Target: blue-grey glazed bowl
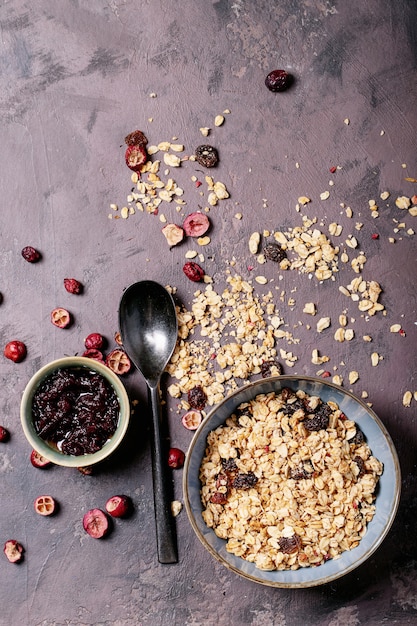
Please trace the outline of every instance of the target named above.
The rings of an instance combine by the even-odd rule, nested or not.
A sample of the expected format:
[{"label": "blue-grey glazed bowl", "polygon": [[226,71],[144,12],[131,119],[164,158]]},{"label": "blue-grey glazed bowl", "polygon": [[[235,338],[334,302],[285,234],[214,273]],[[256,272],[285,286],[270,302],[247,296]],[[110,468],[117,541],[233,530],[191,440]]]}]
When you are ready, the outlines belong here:
[{"label": "blue-grey glazed bowl", "polygon": [[[306,588],[328,583],[349,573],[367,560],[380,546],[387,534],[394,520],[399,504],[401,485],[400,467],[397,454],[390,436],[382,422],[368,406],[349,392],[334,384],[310,377],[281,376],[257,381],[247,385],[232,393],[214,408],[203,421],[194,436],[186,456],[183,483],[184,501],[188,516],[195,533],[204,546],[214,557],[230,570],[254,582],[278,588]],[[366,533],[357,547],[349,551],[343,552],[340,558],[328,561],[316,567],[309,567],[286,571],[264,571],[257,568],[251,563],[226,551],[226,541],[217,537],[212,529],[207,527],[202,517],[202,506],[200,498],[200,489],[199,470],[205,451],[208,433],[224,423],[239,405],[252,399],[259,394],[281,391],[283,387],[288,387],[295,391],[302,390],[308,394],[319,396],[322,400],[335,402],[348,418],[356,422],[364,434],[373,455],[383,463],[384,469],[379,481],[376,500],[376,511],[372,520],[368,525]]]}]

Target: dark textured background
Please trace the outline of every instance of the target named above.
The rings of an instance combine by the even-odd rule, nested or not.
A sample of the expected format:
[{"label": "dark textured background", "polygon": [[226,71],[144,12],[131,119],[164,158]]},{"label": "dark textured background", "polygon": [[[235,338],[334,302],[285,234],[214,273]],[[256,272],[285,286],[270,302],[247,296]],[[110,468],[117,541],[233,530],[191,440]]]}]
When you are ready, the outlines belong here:
[{"label": "dark textured background", "polygon": [[[416,406],[402,407],[403,392],[416,390],[416,236],[392,232],[398,219],[417,231],[417,221],[394,207],[397,195],[414,195],[417,185],[403,179],[416,176],[417,6],[414,0],[350,0],[214,1],[124,0],[3,0],[0,7],[0,189],[1,343],[18,337],[28,345],[28,357],[22,364],[0,361],[0,420],[12,433],[11,441],[0,448],[1,496],[0,543],[14,536],[27,548],[24,562],[16,567],[2,557],[0,568],[0,625],[157,626],[215,624],[239,626],[344,626],[417,623],[416,494]],[[315,375],[318,367],[311,364],[311,350],[318,346],[345,379],[352,368],[361,372],[353,391],[359,395],[364,391],[392,435],[402,463],[403,491],[399,512],[391,532],[377,553],[356,571],[330,585],[308,590],[275,590],[243,580],[213,561],[194,537],[184,511],[177,518],[180,564],[162,567],[156,561],[145,388],[138,374],[130,375],[125,384],[139,405],[124,447],[91,478],[58,466],[44,473],[33,469],[28,460],[30,450],[19,427],[19,402],[25,384],[38,367],[54,358],[82,351],[84,336],[96,330],[111,338],[117,329],[117,308],[124,287],[145,277],[177,287],[177,300],[189,306],[195,286],[181,274],[186,246],[168,252],[158,217],[139,213],[126,220],[108,220],[110,202],[123,206],[132,183],[123,161],[123,136],[140,127],[153,144],[177,136],[189,155],[201,141],[200,126],[213,126],[214,116],[230,108],[224,127],[214,129],[209,140],[218,147],[222,158],[214,176],[227,185],[232,197],[211,211],[213,226],[204,268],[221,290],[231,258],[236,257],[235,270],[248,279],[257,271],[272,280],[278,275],[270,263],[251,272],[247,240],[252,231],[288,227],[300,222],[294,207],[299,196],[306,195],[314,200],[304,211],[326,228],[334,220],[345,226],[338,244],[354,233],[368,259],[362,276],[380,282],[387,314],[366,321],[336,288],[354,278],[353,271],[343,267],[335,283],[320,284],[294,272],[284,273],[278,289],[287,291],[284,303],[276,301],[289,329],[301,340],[297,346],[280,345],[299,356],[296,365],[285,373]],[[82,531],[82,513],[118,492],[129,493],[135,502],[134,517],[119,523],[107,541],[93,541]],[[348,344],[333,341],[333,329],[321,335],[308,328],[302,305],[315,300],[321,314],[336,317],[345,307],[354,319],[355,340]],[[292,72],[297,80],[289,92],[274,95],[264,87],[265,74],[279,66]],[[187,210],[196,209],[201,199],[190,180],[196,166],[189,163],[171,173],[186,192]],[[59,516],[44,519],[33,512],[32,501],[42,492],[56,496],[61,505]],[[74,313],[75,325],[65,332],[51,326],[48,315],[55,306],[66,306]],[[190,441],[170,399],[169,424],[173,444],[186,449]],[[65,276],[78,277],[86,286],[83,296],[69,296],[61,285]],[[29,267],[19,253],[28,243],[42,250],[43,262]],[[371,219],[367,201],[374,198],[380,206],[380,217]],[[376,369],[369,365],[373,349],[385,357]],[[402,323],[406,338],[388,332],[392,323]],[[181,500],[181,472],[175,474],[175,495]],[[345,218],[340,202],[352,207],[353,219]],[[332,197],[323,203],[318,196],[329,187]],[[387,188],[392,194],[386,203],[378,195]],[[372,345],[360,340],[364,333],[373,335]],[[173,205],[162,210],[174,222]],[[343,166],[335,175],[328,173],[332,165]],[[272,284],[255,289],[262,295]],[[297,303],[288,307],[290,295]]]}]

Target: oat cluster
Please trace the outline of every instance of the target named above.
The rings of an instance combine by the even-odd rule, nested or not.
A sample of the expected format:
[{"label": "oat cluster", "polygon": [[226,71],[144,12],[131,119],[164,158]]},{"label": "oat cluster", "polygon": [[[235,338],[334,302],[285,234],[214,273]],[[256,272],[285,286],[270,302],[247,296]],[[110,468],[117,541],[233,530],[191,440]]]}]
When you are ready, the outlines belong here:
[{"label": "oat cluster", "polygon": [[227,540],[226,551],[253,563],[261,570],[284,570],[319,565],[358,545],[375,513],[375,490],[383,468],[381,463],[375,458],[357,425],[346,417],[334,402],[323,403],[318,397],[285,389],[279,394],[259,395],[249,403],[241,405],[227,421],[208,435],[206,452],[200,468],[201,492],[204,522],[221,538]]}]

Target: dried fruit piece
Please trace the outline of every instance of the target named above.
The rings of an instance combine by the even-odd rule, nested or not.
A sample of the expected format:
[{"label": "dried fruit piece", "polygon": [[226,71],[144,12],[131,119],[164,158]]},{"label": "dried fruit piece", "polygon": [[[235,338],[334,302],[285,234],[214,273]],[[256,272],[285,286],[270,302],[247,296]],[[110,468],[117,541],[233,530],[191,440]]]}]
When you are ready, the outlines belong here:
[{"label": "dried fruit piece", "polygon": [[105,506],[106,510],[112,517],[119,518],[125,517],[131,512],[132,508],[132,504],[131,500],[128,496],[124,495],[115,495],[108,499]]},{"label": "dried fruit piece", "polygon": [[183,228],[187,236],[196,237],[201,237],[207,232],[210,227],[210,222],[208,217],[204,214],[200,212],[194,212],[189,215],[185,219],[183,224]]},{"label": "dried fruit piece", "polygon": [[83,357],[90,358],[104,364],[105,362],[104,356],[102,352],[100,350],[94,349],[87,349],[82,355]]},{"label": "dried fruit piece", "polygon": [[274,242],[271,242],[266,244],[264,248],[264,254],[267,259],[271,261],[279,263],[286,258],[286,253],[279,244]]},{"label": "dried fruit piece", "polygon": [[219,160],[217,149],[210,145],[204,144],[197,147],[195,151],[195,154],[197,162],[204,167],[210,168],[216,166]]},{"label": "dried fruit piece", "polygon": [[34,505],[35,511],[39,514],[43,516],[48,516],[53,514],[56,512],[57,504],[53,497],[48,495],[44,495],[36,498]]},{"label": "dried fruit piece", "polygon": [[11,360],[16,363],[21,362],[26,356],[27,352],[26,345],[22,342],[18,340],[14,340],[7,343],[4,349],[4,355],[7,359]]},{"label": "dried fruit piece", "polygon": [[62,328],[66,328],[71,325],[72,320],[71,315],[68,310],[61,307],[56,307],[51,313],[51,322],[57,327]]},{"label": "dried fruit piece", "polygon": [[279,92],[284,91],[289,88],[292,84],[294,79],[293,76],[284,70],[278,69],[270,72],[267,76],[265,80],[265,84],[270,91],[275,92]]},{"label": "dried fruit piece", "polygon": [[146,150],[143,145],[129,145],[125,153],[125,160],[127,167],[133,171],[140,173],[142,167],[148,159],[148,155]]},{"label": "dried fruit piece", "polygon": [[255,485],[259,481],[255,474],[251,471],[246,473],[240,472],[233,478],[232,486],[237,489],[249,489]]},{"label": "dried fruit piece", "polygon": [[184,230],[179,226],[173,223],[169,223],[161,230],[166,239],[168,244],[172,247],[176,245],[182,241],[184,237]]},{"label": "dried fruit piece", "polygon": [[99,333],[93,332],[95,333],[91,333],[84,339],[84,344],[87,350],[100,350],[104,347],[105,343],[105,338]]},{"label": "dried fruit piece", "polygon": [[188,402],[191,408],[199,411],[203,410],[207,402],[207,398],[206,394],[201,386],[197,385],[188,391]]},{"label": "dried fruit piece", "polygon": [[199,282],[203,280],[205,273],[203,269],[196,263],[192,261],[186,263],[183,267],[183,272],[191,281],[195,282]]},{"label": "dried fruit piece", "polygon": [[125,142],[128,146],[132,146],[137,145],[146,146],[148,142],[147,138],[142,131],[138,130],[135,130],[127,135],[125,138]]},{"label": "dried fruit piece", "polygon": [[93,538],[98,539],[103,537],[108,534],[110,526],[109,525],[109,520],[106,514],[100,509],[95,508],[88,511],[83,517],[83,527],[86,532]]},{"label": "dried fruit piece", "polygon": [[189,410],[184,414],[182,418],[182,422],[183,426],[189,430],[196,430],[200,424],[202,420],[202,415],[199,411],[193,410]]},{"label": "dried fruit piece", "polygon": [[0,442],[3,443],[7,442],[9,440],[10,436],[9,432],[5,427],[1,426],[0,427]]},{"label": "dried fruit piece", "polygon": [[45,469],[51,466],[52,462],[47,459],[36,451],[37,450],[32,450],[30,457],[30,461],[33,466],[40,469]]},{"label": "dried fruit piece", "polygon": [[7,540],[4,545],[4,552],[9,562],[16,563],[20,562],[23,558],[23,554],[24,550],[23,546],[16,540]]},{"label": "dried fruit piece", "polygon": [[41,258],[41,256],[40,252],[31,246],[27,246],[22,249],[21,253],[23,257],[26,261],[30,263],[34,263],[38,262]]},{"label": "dried fruit piece", "polygon": [[185,459],[185,453],[181,449],[177,448],[170,448],[168,454],[168,466],[173,469],[178,469],[183,467]]},{"label": "dried fruit piece", "polygon": [[127,374],[131,369],[131,362],[128,356],[124,350],[118,348],[114,348],[108,355],[106,359],[106,365],[114,372],[119,375]]},{"label": "dried fruit piece", "polygon": [[81,473],[81,474],[86,476],[90,476],[94,474],[94,471],[93,466],[81,466],[76,469]]},{"label": "dried fruit piece", "polygon": [[290,537],[281,537],[278,542],[281,550],[283,552],[286,554],[291,554],[299,551],[302,545],[300,537],[296,533]]},{"label": "dried fruit piece", "polygon": [[83,289],[83,287],[81,283],[77,280],[73,278],[65,278],[64,281],[64,286],[67,291],[72,294],[78,295],[78,294],[82,293]]}]

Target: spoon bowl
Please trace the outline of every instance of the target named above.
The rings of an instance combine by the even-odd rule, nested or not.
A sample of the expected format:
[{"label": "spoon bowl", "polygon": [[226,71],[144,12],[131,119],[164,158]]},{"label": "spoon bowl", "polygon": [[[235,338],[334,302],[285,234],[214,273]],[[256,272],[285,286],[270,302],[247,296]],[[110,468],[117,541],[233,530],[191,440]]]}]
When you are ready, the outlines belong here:
[{"label": "spoon bowl", "polygon": [[128,287],[121,298],[119,310],[119,325],[124,347],[131,360],[141,373],[148,387],[148,394],[152,412],[152,465],[158,558],[161,563],[174,563],[178,561],[176,542],[171,511],[169,494],[170,476],[168,475],[167,452],[164,448],[161,435],[162,421],[159,393],[160,379],[173,353],[178,338],[178,324],[174,300],[166,289],[157,282],[146,280],[135,283]]}]

